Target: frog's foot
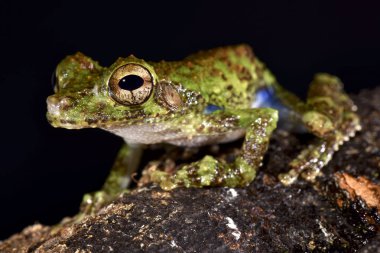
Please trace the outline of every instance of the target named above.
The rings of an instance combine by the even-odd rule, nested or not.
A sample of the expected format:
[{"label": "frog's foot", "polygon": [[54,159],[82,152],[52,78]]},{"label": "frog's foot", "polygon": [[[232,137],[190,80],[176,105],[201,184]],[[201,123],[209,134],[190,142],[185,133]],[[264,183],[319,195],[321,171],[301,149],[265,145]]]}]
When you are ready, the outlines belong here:
[{"label": "frog's foot", "polygon": [[308,146],[306,149],[302,150],[298,157],[291,162],[290,165],[292,169],[288,172],[279,175],[279,179],[283,184],[288,185],[292,184],[298,177],[301,174],[302,177],[309,181],[313,181],[319,174],[321,169],[330,161],[332,156],[334,152],[334,147],[328,145],[328,143],[322,140],[317,141],[319,142]]},{"label": "frog's foot", "polygon": [[277,121],[277,111],[267,108],[235,111],[234,114],[239,115],[241,126],[247,128],[245,139],[242,149],[242,153],[234,161],[229,163],[225,161],[216,159],[211,156],[206,156],[201,160],[188,164],[184,165],[177,171],[173,174],[166,172],[155,170],[150,176],[152,181],[160,184],[161,188],[168,190],[178,187],[203,187],[214,186],[241,187],[245,186],[252,182],[255,177],[257,168],[260,166],[264,155],[267,149],[271,133],[275,129]]},{"label": "frog's foot", "polygon": [[338,78],[327,74],[317,74],[310,87],[310,88],[302,119],[309,131],[319,137],[317,141],[302,151],[298,157],[290,163],[292,169],[287,173],[279,175],[279,179],[283,184],[288,185],[294,182],[300,174],[305,179],[309,181],[314,181],[316,177],[320,172],[321,168],[325,166],[331,159],[333,154],[338,150],[341,145],[361,129],[359,118],[355,112],[356,107],[350,98],[344,92],[342,88],[342,84]]}]

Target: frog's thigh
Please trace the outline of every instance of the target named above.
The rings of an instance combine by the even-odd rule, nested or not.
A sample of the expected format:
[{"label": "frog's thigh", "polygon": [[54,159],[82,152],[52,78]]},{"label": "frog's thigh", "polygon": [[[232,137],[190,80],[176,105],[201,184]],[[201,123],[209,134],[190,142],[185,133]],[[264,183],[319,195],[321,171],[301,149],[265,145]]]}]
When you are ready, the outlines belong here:
[{"label": "frog's thigh", "polygon": [[319,137],[317,141],[301,152],[299,156],[294,160],[290,164],[292,168],[288,173],[279,175],[280,180],[285,184],[292,184],[301,172],[304,178],[312,182],[320,171],[320,169],[330,161],[333,154],[345,140],[346,141],[356,133],[360,128],[359,119],[355,112],[356,108],[354,104],[347,94],[343,91],[342,84],[338,78],[327,74],[317,74],[311,83],[305,108],[302,114],[302,119],[309,131]]},{"label": "frog's thigh", "polygon": [[181,186],[190,187],[221,186],[235,187],[240,186],[245,186],[251,182],[255,177],[257,168],[261,165],[262,159],[267,149],[270,137],[272,132],[275,128],[278,120],[278,115],[277,111],[269,108],[257,108],[259,109],[236,110],[224,112],[238,116],[240,127],[246,128],[246,133],[241,155],[235,159],[234,163],[228,163],[218,160],[211,156],[206,156],[199,161],[184,165],[173,175],[158,171],[152,174],[152,181],[159,183],[163,189],[170,189]]}]

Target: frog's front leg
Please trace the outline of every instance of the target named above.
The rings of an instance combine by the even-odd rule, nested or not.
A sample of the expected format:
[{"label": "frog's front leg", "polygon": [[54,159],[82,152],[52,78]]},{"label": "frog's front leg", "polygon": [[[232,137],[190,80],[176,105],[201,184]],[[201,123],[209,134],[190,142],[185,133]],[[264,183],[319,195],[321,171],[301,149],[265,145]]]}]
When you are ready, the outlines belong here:
[{"label": "frog's front leg", "polygon": [[293,183],[300,174],[308,181],[313,181],[323,167],[330,161],[333,154],[340,146],[351,137],[361,128],[358,115],[355,113],[356,107],[352,101],[343,90],[343,86],[341,82],[337,77],[326,74],[317,74],[310,86],[306,103],[295,108],[302,116],[302,120],[309,131],[319,138],[311,145],[301,152],[297,158],[293,160],[289,165],[293,168],[288,172],[279,176],[281,182],[287,185]]},{"label": "frog's front leg", "polygon": [[[222,112],[222,114],[233,115],[237,118],[239,127],[246,129],[245,139],[242,148],[240,156],[237,157],[233,163],[229,163],[216,159],[211,156],[206,156],[199,161],[184,165],[172,175],[162,171],[156,171],[151,174],[151,181],[159,183],[162,188],[168,190],[179,186],[192,187],[222,186],[233,187],[240,187],[248,185],[255,177],[256,171],[261,164],[264,155],[268,147],[269,140],[272,132],[276,127],[278,116],[277,111],[269,108],[259,108],[257,109],[235,110],[234,111]],[[211,120],[205,119],[204,124],[217,129],[222,127]]]},{"label": "frog's front leg", "polygon": [[85,194],[81,206],[81,213],[86,214],[91,214],[95,212],[113,200],[119,194],[126,190],[129,185],[131,181],[131,176],[137,169],[139,165],[143,149],[142,145],[138,144],[124,144],[120,150],[108,176],[100,191],[92,193]]}]

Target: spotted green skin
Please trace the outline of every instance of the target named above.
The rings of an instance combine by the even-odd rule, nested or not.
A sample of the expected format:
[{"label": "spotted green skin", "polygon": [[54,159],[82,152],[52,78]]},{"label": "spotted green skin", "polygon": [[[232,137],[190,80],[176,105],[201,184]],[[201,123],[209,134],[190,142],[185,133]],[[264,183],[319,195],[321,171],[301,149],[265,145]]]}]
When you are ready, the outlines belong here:
[{"label": "spotted green skin", "polygon": [[[279,175],[279,179],[285,184],[291,184],[300,174],[308,180],[312,181],[342,143],[355,134],[360,128],[359,119],[355,112],[356,107],[343,90],[341,81],[336,77],[326,74],[317,74],[311,84],[307,100],[304,102],[280,86],[273,75],[257,58],[248,45],[235,45],[199,52],[179,61],[146,62],[133,56],[120,58],[109,67],[102,67],[95,61],[80,53],[65,58],[56,68],[57,81],[54,94],[47,99],[48,107],[47,119],[55,127],[62,127],[70,129],[90,128],[101,128],[121,136],[127,144],[120,153],[117,161],[101,192],[110,193],[120,192],[127,184],[126,174],[131,173],[136,165],[131,165],[140,144],[167,143],[182,146],[199,146],[231,141],[244,136],[244,142],[240,154],[232,164],[207,156],[196,162],[184,165],[174,174],[158,171],[151,175],[152,181],[159,183],[163,189],[171,189],[181,186],[189,187],[222,186],[234,187],[247,185],[252,181],[267,149],[270,137],[277,124],[278,114],[276,110],[269,108],[252,108],[258,91],[263,88],[271,88],[283,105],[294,111],[305,128],[316,136],[314,143],[304,150],[290,164],[291,170],[287,173]],[[152,93],[146,101],[140,105],[128,106],[120,104],[111,98],[108,82],[115,69],[130,63],[141,65],[150,72],[154,82]],[[159,91],[168,84],[182,101],[173,107],[166,105],[169,95]],[[205,113],[209,105],[215,105],[220,109]]]}]

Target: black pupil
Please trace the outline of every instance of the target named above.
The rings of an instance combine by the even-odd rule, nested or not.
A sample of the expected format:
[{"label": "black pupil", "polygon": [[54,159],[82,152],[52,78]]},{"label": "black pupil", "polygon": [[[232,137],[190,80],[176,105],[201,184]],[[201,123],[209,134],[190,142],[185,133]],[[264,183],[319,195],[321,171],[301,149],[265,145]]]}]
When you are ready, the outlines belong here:
[{"label": "black pupil", "polygon": [[120,79],[120,80],[118,84],[120,88],[126,90],[131,91],[135,90],[139,88],[143,85],[144,81],[140,76],[134,75],[128,75]]}]

